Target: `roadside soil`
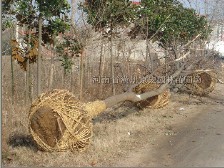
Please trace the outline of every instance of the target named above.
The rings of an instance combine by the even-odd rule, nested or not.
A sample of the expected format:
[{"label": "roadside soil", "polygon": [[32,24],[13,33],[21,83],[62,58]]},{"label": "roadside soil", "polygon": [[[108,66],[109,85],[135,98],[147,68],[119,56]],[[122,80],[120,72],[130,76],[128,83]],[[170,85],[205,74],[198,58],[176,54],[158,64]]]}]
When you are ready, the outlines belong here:
[{"label": "roadside soil", "polygon": [[[192,167],[196,166],[205,167],[222,167],[224,164],[224,121],[223,123],[224,115],[224,84],[217,84],[215,91],[207,97],[203,97],[199,102],[195,102],[194,98],[189,100],[188,104],[182,104],[182,106],[179,110],[179,114],[186,116],[186,120],[180,119],[182,118],[176,116],[174,121],[171,122],[169,126],[170,128],[170,132],[166,132],[165,135],[158,135],[154,136],[156,142],[151,142],[147,143],[141,148],[135,151],[132,151],[126,158],[121,160],[114,165],[119,166],[150,167]],[[196,103],[197,106],[193,105]],[[149,136],[148,138],[153,138]]]}]

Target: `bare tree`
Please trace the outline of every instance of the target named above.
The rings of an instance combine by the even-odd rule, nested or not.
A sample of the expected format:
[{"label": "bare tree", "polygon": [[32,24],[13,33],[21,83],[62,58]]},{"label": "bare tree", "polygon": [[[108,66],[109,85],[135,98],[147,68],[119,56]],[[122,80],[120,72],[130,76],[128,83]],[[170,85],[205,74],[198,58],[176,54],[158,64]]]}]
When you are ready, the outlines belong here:
[{"label": "bare tree", "polygon": [[38,47],[38,51],[37,66],[37,95],[41,94],[42,90],[41,89],[41,65],[42,63],[41,58],[42,60],[41,56],[42,46],[41,47],[42,43],[41,45],[42,41],[42,16],[40,13],[38,20],[39,28],[38,32],[39,31]]},{"label": "bare tree", "polygon": [[75,26],[74,21],[75,23],[75,11],[76,13],[75,8],[75,0],[71,0],[71,23],[73,27]]}]

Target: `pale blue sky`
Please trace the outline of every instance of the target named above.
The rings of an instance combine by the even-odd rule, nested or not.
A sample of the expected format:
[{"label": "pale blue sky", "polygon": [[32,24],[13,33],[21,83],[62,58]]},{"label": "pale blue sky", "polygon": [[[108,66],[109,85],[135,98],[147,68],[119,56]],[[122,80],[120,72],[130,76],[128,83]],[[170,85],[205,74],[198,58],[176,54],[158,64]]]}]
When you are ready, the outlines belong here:
[{"label": "pale blue sky", "polygon": [[[215,12],[220,14],[220,12],[223,17],[224,15],[224,10],[223,11],[221,7],[222,5],[224,9],[224,1],[224,0],[178,0],[186,7],[193,8],[198,12],[196,13],[203,14],[207,13],[206,14],[210,13],[210,15],[214,15],[213,13],[215,8]],[[85,0],[75,0],[76,10],[75,22],[78,23],[82,22],[82,17],[79,17],[82,15],[81,10],[80,12],[77,8],[78,6],[77,4],[84,1]],[[69,0],[68,1],[71,5],[71,0]],[[142,1],[140,0],[134,0],[137,1]],[[220,8],[219,10],[217,9]]]}]

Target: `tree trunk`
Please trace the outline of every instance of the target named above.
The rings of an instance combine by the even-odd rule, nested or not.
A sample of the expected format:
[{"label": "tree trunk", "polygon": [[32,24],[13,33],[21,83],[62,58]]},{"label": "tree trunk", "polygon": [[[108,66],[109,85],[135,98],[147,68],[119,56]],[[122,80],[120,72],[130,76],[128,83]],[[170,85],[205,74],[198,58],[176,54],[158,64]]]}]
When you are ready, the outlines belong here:
[{"label": "tree trunk", "polygon": [[[72,64],[70,76],[70,89],[73,94],[74,92],[74,84],[75,86],[74,81],[75,69],[75,65],[73,64]],[[72,58],[72,62],[74,63],[74,58]]]},{"label": "tree trunk", "polygon": [[80,97],[79,97],[81,101],[83,98],[83,74],[84,76],[83,70],[84,72],[83,64],[84,50],[84,48],[81,53],[80,60]]},{"label": "tree trunk", "polygon": [[13,63],[13,59],[11,56],[11,86],[12,100],[12,105],[14,105],[15,89],[14,78],[14,68]]},{"label": "tree trunk", "polygon": [[71,0],[71,24],[73,27],[74,29],[75,25],[74,23],[75,21],[75,0]]},{"label": "tree trunk", "polygon": [[62,87],[64,90],[65,86],[65,81],[66,71],[63,67],[62,72],[62,79],[61,77],[62,81]]},{"label": "tree trunk", "polygon": [[111,63],[111,71],[112,85],[112,94],[115,95],[116,94],[115,91],[115,86],[114,82],[115,78],[114,73],[114,64],[113,49],[113,39],[112,41],[113,35],[113,27],[111,22],[110,29],[111,32],[110,37],[110,49]]},{"label": "tree trunk", "polygon": [[[100,56],[100,60],[99,71],[99,75],[100,79],[102,79],[104,71],[104,42],[102,37],[101,39],[101,43]],[[103,84],[104,83],[100,82],[100,98],[102,96],[103,92]]]},{"label": "tree trunk", "polygon": [[[11,55],[10,59],[11,71],[11,97],[12,95],[11,100],[12,105],[11,103],[12,110],[8,112],[9,126],[8,124],[9,129],[13,128],[13,123],[14,119],[13,121],[14,112],[14,108],[15,94],[15,87],[14,74],[14,70],[13,59]],[[14,30],[16,29],[12,29],[12,32],[10,34],[10,38],[12,41],[12,34],[16,35],[15,34],[17,33],[14,34]],[[16,39],[16,36],[14,36],[15,37]],[[9,136],[9,133],[8,134]]]},{"label": "tree trunk", "polygon": [[[12,105],[14,105],[15,90],[14,74],[14,68],[12,55],[10,60],[11,66],[11,87],[12,101]],[[12,35],[14,33],[10,33],[11,39],[10,37],[11,40],[12,38],[11,34]],[[15,35],[17,31],[17,27],[16,25],[16,30]],[[15,37],[16,38],[17,38],[16,34]]]},{"label": "tree trunk", "polygon": [[[27,71],[25,73],[26,78],[25,79],[25,104],[27,104],[27,102],[30,96],[30,91],[29,93],[30,89],[30,63],[28,58],[27,63]],[[31,37],[31,30],[32,29],[28,28],[28,34],[29,32],[28,39],[28,44],[27,48],[28,52],[29,54],[29,52],[31,48],[30,49]]]},{"label": "tree trunk", "polygon": [[53,87],[54,73],[55,68],[54,63],[54,58],[56,55],[56,49],[55,48],[56,40],[54,36],[53,49],[51,59],[50,75],[49,80],[49,89],[51,90]]},{"label": "tree trunk", "polygon": [[41,56],[42,46],[41,47],[42,37],[42,16],[40,13],[38,22],[39,26],[39,30],[38,30],[39,32],[38,37],[39,35],[38,44],[38,51],[37,66],[37,95],[40,95],[42,91],[41,86],[41,65],[42,63],[41,58],[42,60]]},{"label": "tree trunk", "polygon": [[[144,100],[151,97],[158,95],[162,93],[169,87],[169,83],[164,83],[166,84],[162,84],[157,90],[150,91],[139,95],[133,92],[128,92],[121,94],[112,96],[104,100],[105,103],[107,108],[111,107],[121,102],[126,101],[138,102],[139,101]],[[172,75],[172,79],[171,81],[175,79],[176,77],[180,75],[180,74],[183,70],[185,68],[185,64],[183,65],[182,65],[180,69],[179,69]]]},{"label": "tree trunk", "polygon": [[152,72],[153,72],[153,67],[152,63],[153,65],[152,59],[150,54],[149,43],[150,42],[148,38],[149,34],[148,29],[148,17],[146,17],[146,23],[147,27],[146,30],[147,28],[146,37],[146,56],[145,65],[147,69],[148,73],[149,71]]},{"label": "tree trunk", "polygon": [[50,90],[53,89],[53,85],[54,75],[54,70],[55,68],[53,63],[52,62],[53,62],[53,58],[51,58],[51,65],[50,71],[49,82],[49,88]]}]

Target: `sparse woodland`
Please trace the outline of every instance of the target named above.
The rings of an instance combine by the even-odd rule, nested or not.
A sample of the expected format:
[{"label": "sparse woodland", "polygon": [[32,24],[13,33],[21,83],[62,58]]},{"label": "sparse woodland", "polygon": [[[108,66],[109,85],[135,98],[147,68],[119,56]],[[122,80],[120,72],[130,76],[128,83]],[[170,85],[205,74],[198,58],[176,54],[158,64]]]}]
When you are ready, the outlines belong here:
[{"label": "sparse woodland", "polygon": [[[217,62],[217,57],[215,53],[205,50],[205,45],[213,28],[206,16],[197,14],[194,9],[184,7],[178,0],[142,0],[140,4],[135,4],[128,0],[88,0],[77,2],[73,0],[70,3],[66,0],[3,0],[2,5],[2,77],[3,92],[2,99],[3,103],[2,114],[3,135],[6,160],[9,152],[8,138],[19,132],[24,132],[28,134],[28,112],[33,101],[41,94],[56,89],[67,89],[81,101],[85,103],[97,100],[104,101],[108,108],[126,100],[136,102],[161,94],[167,89],[178,91],[182,91],[184,83],[183,78],[196,70],[216,70],[219,66],[214,66]],[[161,86],[152,92],[134,93],[132,89],[145,80],[155,79]]]}]

